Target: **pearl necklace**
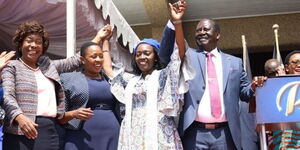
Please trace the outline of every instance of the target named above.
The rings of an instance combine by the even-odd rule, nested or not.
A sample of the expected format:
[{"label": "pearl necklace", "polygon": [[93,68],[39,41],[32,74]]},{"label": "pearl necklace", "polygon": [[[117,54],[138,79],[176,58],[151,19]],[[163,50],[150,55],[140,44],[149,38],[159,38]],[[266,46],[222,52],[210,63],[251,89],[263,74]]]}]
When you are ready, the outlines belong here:
[{"label": "pearl necklace", "polygon": [[28,65],[20,58],[19,61],[20,59],[21,63],[31,70],[34,71],[38,71],[39,69],[39,67],[35,68],[33,68]]}]

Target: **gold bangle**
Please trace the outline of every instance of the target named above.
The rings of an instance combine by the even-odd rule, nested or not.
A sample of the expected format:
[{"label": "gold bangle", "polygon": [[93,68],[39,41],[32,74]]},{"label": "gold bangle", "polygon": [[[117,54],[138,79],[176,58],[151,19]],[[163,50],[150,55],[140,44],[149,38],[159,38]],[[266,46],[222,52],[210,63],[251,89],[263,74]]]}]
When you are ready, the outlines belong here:
[{"label": "gold bangle", "polygon": [[182,20],[175,20],[177,21],[172,21],[172,22],[174,25],[182,23]]},{"label": "gold bangle", "polygon": [[109,52],[109,50],[102,50],[103,54],[105,52]]}]

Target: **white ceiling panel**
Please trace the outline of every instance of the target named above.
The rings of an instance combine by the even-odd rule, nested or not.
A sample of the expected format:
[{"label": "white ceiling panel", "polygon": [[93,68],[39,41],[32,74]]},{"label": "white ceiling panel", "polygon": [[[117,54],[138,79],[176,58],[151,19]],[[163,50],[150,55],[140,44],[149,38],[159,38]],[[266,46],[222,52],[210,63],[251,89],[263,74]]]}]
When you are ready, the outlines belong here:
[{"label": "white ceiling panel", "polygon": [[187,0],[188,4],[188,8],[186,12],[185,19],[188,20],[196,20],[200,18],[233,18],[237,17],[256,16],[276,14],[292,13],[296,12],[300,12],[300,0]]},{"label": "white ceiling panel", "polygon": [[[300,12],[300,0],[187,0],[188,8],[185,15],[185,21],[193,20],[197,20],[200,18],[231,18],[253,16],[260,16],[265,15],[280,14],[293,13]],[[143,5],[143,0],[113,0],[115,4],[123,15],[130,25],[145,24],[149,24],[149,20]],[[154,2],[157,0],[151,0]]]},{"label": "white ceiling panel", "polygon": [[146,12],[143,4],[143,0],[113,0],[114,3],[126,20],[130,25],[143,24],[148,24],[149,22],[148,16]]}]

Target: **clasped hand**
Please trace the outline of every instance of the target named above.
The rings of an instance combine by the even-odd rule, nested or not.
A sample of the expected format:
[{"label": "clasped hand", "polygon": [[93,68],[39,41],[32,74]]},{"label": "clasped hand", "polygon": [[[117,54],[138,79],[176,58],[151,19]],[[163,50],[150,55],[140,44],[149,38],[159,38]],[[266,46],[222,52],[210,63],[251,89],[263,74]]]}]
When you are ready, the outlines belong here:
[{"label": "clasped hand", "polygon": [[171,16],[172,21],[177,21],[181,20],[184,14],[185,10],[187,7],[185,0],[181,0],[173,4],[169,3],[168,6],[169,4],[169,8],[170,18]]},{"label": "clasped hand", "polygon": [[109,40],[111,38],[113,31],[113,29],[111,25],[108,24],[106,25],[98,31],[97,36],[98,37],[100,41]]},{"label": "clasped hand", "polygon": [[264,83],[267,79],[267,77],[265,76],[256,76],[254,77],[253,78],[251,87],[255,92],[256,87],[261,87],[265,84]]}]

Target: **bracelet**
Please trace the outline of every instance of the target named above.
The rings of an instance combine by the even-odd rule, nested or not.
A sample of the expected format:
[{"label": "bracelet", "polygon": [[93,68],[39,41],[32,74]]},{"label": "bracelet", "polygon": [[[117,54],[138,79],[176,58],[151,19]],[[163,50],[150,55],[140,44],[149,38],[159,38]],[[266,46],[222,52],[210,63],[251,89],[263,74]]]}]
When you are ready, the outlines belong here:
[{"label": "bracelet", "polygon": [[109,52],[109,50],[102,50],[103,54],[105,52]]},{"label": "bracelet", "polygon": [[172,21],[172,22],[174,25],[182,23],[182,20],[175,20],[177,21]]}]

